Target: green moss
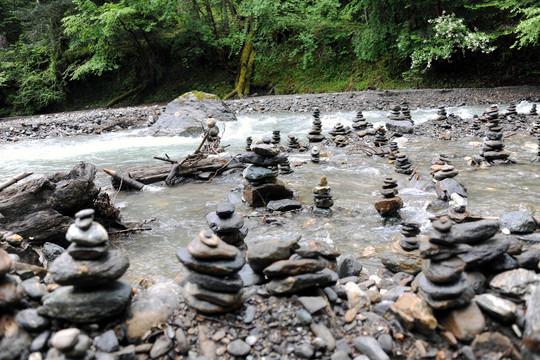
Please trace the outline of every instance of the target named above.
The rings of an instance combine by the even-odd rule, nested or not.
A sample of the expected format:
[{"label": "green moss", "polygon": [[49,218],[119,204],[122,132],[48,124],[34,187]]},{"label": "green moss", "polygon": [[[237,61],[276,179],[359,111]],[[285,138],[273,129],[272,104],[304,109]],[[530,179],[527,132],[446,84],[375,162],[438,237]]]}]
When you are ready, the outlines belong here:
[{"label": "green moss", "polygon": [[203,100],[218,100],[220,99],[217,95],[213,94],[211,94],[196,90],[192,90],[192,91],[185,93],[178,98],[183,98],[185,99],[190,98],[192,94],[193,95],[197,98],[199,102]]}]

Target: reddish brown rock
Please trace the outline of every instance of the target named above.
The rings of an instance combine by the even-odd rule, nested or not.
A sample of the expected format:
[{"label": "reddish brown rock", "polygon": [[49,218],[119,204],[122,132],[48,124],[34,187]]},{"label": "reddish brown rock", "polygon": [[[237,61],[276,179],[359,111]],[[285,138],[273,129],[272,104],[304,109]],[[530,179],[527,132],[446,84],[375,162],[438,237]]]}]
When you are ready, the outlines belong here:
[{"label": "reddish brown rock", "polygon": [[447,315],[440,319],[440,322],[445,328],[453,333],[457,339],[465,342],[469,342],[473,340],[475,336],[483,331],[485,327],[485,319],[479,307],[473,301],[465,308],[455,309],[449,312]]},{"label": "reddish brown rock", "polygon": [[10,271],[12,263],[11,259],[6,251],[2,249],[0,249],[0,277],[4,275]]},{"label": "reddish brown rock", "polygon": [[405,293],[395,303],[390,306],[390,310],[400,319],[402,324],[409,329],[415,329],[420,332],[427,334],[431,334],[433,330],[437,327],[437,319],[434,317],[432,312],[426,302],[416,295],[411,293]]},{"label": "reddish brown rock", "polygon": [[384,217],[392,216],[392,215],[396,214],[398,210],[400,210],[403,206],[403,200],[399,197],[393,197],[391,198],[385,198],[378,201],[374,204],[375,208],[380,215]]},{"label": "reddish brown rock", "polygon": [[245,185],[243,193],[245,199],[251,206],[258,207],[265,206],[268,202],[272,200],[276,200],[292,198],[294,194],[292,190],[286,187],[282,181],[277,180],[276,182],[265,183],[260,185],[255,185],[245,182],[244,185]]}]

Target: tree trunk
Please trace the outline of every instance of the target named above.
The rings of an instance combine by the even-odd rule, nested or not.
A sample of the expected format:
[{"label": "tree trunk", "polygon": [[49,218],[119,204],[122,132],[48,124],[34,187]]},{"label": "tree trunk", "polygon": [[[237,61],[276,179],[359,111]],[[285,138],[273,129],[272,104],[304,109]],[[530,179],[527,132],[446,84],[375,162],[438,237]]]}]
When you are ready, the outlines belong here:
[{"label": "tree trunk", "polygon": [[249,94],[249,89],[254,65],[255,55],[252,44],[252,40],[254,35],[253,29],[251,29],[241,54],[239,69],[235,85],[235,89],[228,94],[224,99],[225,100],[231,98],[236,95],[236,97],[241,98],[244,96]]}]

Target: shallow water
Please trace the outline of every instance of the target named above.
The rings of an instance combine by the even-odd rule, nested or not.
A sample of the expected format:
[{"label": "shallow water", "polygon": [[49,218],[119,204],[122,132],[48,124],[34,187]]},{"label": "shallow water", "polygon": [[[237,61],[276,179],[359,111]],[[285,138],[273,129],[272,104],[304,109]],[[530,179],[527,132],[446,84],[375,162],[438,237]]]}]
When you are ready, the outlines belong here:
[{"label": "shallow water", "polygon": [[[399,225],[395,223],[384,224],[372,205],[380,196],[378,191],[385,176],[392,176],[399,181],[399,195],[406,205],[400,212],[404,219],[421,223],[423,232],[429,228],[427,204],[437,196],[430,187],[429,162],[439,153],[454,154],[453,164],[461,172],[457,178],[468,190],[468,209],[471,213],[497,216],[508,211],[524,210],[533,215],[540,215],[539,165],[528,162],[537,153],[537,140],[530,135],[514,135],[505,141],[506,147],[518,164],[487,169],[472,169],[466,165],[466,157],[479,154],[482,138],[451,141],[400,138],[400,148],[407,153],[414,166],[418,166],[420,182],[410,185],[408,176],[396,174],[393,167],[386,159],[358,154],[347,154],[345,149],[324,148],[321,164],[312,164],[308,153],[292,153],[289,159],[291,164],[301,163],[292,174],[279,176],[298,194],[298,200],[307,205],[312,203],[311,189],[316,186],[321,176],[326,175],[334,197],[334,215],[330,218],[315,217],[307,208],[300,212],[280,217],[281,226],[266,224],[261,216],[245,205],[237,205],[237,211],[244,216],[251,231],[246,239],[247,243],[270,237],[279,237],[286,233],[298,233],[303,235],[302,241],[320,239],[335,243],[342,252],[356,255],[368,269],[373,269],[381,263],[374,257],[361,257],[367,246],[388,246],[392,235],[399,232]],[[121,208],[124,220],[139,222],[153,219],[145,224],[153,230],[134,234],[115,244],[129,253],[131,265],[126,276],[133,281],[145,275],[157,274],[172,277],[181,271],[175,253],[177,248],[186,246],[200,230],[207,228],[205,217],[207,213],[214,210],[241,181],[240,173],[218,178],[209,183],[196,181],[154,192],[117,192],[111,189],[109,179],[100,169],[107,168],[120,171],[131,166],[159,163],[151,156],[168,154],[172,158],[180,159],[196,148],[201,138],[163,137],[139,137],[136,131],[82,137],[62,138],[0,145],[0,183],[24,171],[31,171],[38,175],[70,170],[77,161],[93,162],[100,170],[95,183],[107,189],[116,205]],[[222,144],[230,144],[228,151],[233,155],[243,151],[246,136],[252,136],[256,140],[270,135],[273,129],[281,130],[282,143],[286,142],[286,135],[292,132],[305,142],[305,135],[311,127],[311,114],[267,114],[263,115],[241,115],[236,123],[218,124],[223,134]],[[351,125],[355,112],[322,113],[323,132],[327,133],[337,122]],[[486,107],[465,107],[461,108],[447,108],[447,112],[466,117],[482,113]],[[416,124],[436,118],[436,108],[411,112]],[[376,126],[385,122],[387,111],[364,111],[364,117]],[[518,105],[518,111],[525,112],[531,107],[525,103]]]}]

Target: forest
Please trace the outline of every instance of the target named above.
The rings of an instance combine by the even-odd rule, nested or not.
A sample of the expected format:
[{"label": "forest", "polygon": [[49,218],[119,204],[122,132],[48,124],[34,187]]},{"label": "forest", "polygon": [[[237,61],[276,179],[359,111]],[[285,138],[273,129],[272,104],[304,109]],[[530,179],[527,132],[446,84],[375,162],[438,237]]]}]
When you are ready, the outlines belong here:
[{"label": "forest", "polygon": [[383,0],[32,0],[0,0],[0,116],[31,114],[106,106],[166,102],[187,91],[196,90],[214,93],[223,98],[235,98],[254,95],[334,92],[371,89],[485,87],[540,83],[540,3],[535,0]]}]

